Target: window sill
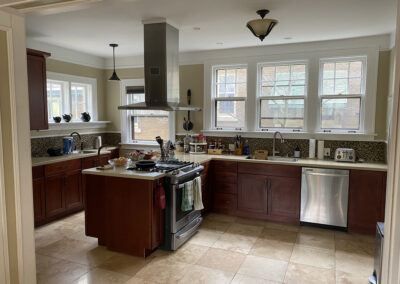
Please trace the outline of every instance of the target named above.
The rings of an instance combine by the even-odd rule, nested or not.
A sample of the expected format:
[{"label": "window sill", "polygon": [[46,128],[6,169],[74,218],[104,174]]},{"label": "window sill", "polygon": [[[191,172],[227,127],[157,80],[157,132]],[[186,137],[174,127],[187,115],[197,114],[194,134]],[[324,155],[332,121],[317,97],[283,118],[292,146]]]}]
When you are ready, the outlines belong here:
[{"label": "window sill", "polygon": [[120,145],[120,149],[127,150],[150,150],[159,149],[159,144],[155,143],[121,143]]},{"label": "window sill", "polygon": [[[302,132],[288,132],[280,131],[285,139],[309,139],[313,138],[315,139],[349,141],[375,141],[376,134],[350,133],[328,133],[318,132],[314,133]],[[229,137],[234,137],[239,134],[247,138],[273,138],[275,131],[248,131],[214,130],[202,130],[201,132],[206,136]]]},{"label": "window sill", "polygon": [[45,131],[60,130],[81,129],[93,129],[106,128],[110,121],[94,121],[88,122],[72,121],[67,123],[65,122],[55,123],[53,122],[49,122],[49,129],[47,130],[42,130]]}]

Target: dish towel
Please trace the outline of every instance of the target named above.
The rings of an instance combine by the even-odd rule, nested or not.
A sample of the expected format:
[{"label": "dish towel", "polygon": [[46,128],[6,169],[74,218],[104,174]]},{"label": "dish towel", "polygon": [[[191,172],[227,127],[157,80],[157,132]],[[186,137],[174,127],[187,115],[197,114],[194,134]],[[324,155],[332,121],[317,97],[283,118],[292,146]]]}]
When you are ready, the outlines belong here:
[{"label": "dish towel", "polygon": [[196,177],[193,182],[193,190],[194,208],[196,210],[200,210],[204,209],[203,203],[202,200],[202,192],[201,177]]},{"label": "dish towel", "polygon": [[193,181],[190,181],[185,183],[182,192],[182,200],[181,209],[183,212],[187,211],[192,210],[193,206]]}]

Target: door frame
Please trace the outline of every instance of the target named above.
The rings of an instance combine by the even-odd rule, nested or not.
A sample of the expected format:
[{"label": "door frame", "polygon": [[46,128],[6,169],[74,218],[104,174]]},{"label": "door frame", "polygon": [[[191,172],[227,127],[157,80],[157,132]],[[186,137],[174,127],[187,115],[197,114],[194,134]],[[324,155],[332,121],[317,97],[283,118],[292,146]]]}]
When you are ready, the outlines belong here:
[{"label": "door frame", "polygon": [[385,218],[384,247],[383,252],[382,275],[381,283],[398,284],[400,280],[400,256],[398,252],[400,249],[400,97],[400,16],[400,3],[398,0],[396,34],[396,41],[394,49],[395,54],[394,89],[392,105],[392,112],[390,122],[390,127],[388,137],[388,151],[389,155],[386,199]]},{"label": "door frame", "polygon": [[[0,135],[0,282],[8,284],[10,283],[9,266],[8,243],[7,231],[7,227],[5,195],[4,173],[3,160],[2,138]],[[1,114],[0,116],[0,134],[1,132]]]}]

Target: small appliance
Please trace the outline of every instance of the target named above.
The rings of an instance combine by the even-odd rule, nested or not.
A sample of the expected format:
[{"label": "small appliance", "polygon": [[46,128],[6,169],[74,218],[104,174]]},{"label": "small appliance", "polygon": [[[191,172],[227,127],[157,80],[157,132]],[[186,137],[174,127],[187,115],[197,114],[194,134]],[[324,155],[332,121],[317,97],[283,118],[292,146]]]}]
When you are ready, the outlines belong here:
[{"label": "small appliance", "polygon": [[356,162],[356,154],[354,149],[348,148],[337,148],[335,152],[335,156],[334,157],[335,161],[340,162]]},{"label": "small appliance", "polygon": [[74,142],[73,137],[64,137],[63,140],[63,146],[64,154],[67,155],[72,153],[73,151],[73,146]]}]

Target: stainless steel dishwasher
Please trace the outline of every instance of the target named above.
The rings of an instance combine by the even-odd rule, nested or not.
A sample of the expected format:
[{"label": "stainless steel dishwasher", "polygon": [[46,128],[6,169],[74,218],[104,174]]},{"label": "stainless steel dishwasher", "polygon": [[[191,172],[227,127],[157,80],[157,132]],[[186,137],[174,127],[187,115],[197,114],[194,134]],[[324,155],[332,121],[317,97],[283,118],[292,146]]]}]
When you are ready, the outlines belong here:
[{"label": "stainless steel dishwasher", "polygon": [[349,170],[310,168],[302,167],[302,174],[301,197],[301,206],[300,221],[303,222],[319,224],[347,228],[348,197],[349,179]]}]

